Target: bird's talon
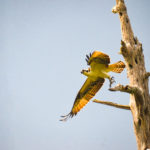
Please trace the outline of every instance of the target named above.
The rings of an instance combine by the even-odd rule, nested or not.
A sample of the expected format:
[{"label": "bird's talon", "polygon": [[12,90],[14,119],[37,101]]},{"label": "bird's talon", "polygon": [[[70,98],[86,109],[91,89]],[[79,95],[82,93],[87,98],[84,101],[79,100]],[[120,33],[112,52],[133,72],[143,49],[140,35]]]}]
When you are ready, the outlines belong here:
[{"label": "bird's talon", "polygon": [[111,89],[111,85],[114,83],[115,83],[114,77],[111,77],[109,81],[110,81],[110,87]]}]

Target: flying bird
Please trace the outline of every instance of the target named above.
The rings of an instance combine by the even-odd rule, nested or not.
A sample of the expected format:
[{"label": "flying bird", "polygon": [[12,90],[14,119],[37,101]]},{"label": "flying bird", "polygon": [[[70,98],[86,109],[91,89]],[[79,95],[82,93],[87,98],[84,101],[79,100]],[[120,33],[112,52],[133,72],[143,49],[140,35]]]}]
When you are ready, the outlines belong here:
[{"label": "flying bird", "polygon": [[114,77],[112,77],[107,73],[111,71],[117,73],[121,73],[125,67],[125,64],[121,61],[117,61],[119,62],[112,64],[108,64],[110,63],[110,59],[108,55],[103,53],[99,51],[94,51],[92,54],[86,55],[86,61],[89,66],[88,70],[82,70],[81,73],[86,76],[87,76],[87,78],[85,82],[79,91],[77,95],[70,113],[69,114],[65,116],[60,116],[63,118],[59,121],[65,121],[69,118],[71,118],[77,114],[89,101],[91,99],[92,99],[102,86],[106,78],[110,81],[110,85],[108,86],[112,87],[110,86],[115,82]]}]

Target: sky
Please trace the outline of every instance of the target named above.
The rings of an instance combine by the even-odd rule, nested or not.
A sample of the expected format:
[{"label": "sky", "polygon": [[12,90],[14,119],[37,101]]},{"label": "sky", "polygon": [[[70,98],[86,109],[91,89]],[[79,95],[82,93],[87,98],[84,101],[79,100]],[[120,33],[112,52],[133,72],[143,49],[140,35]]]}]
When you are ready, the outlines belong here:
[{"label": "sky", "polygon": [[[69,114],[77,93],[86,79],[80,72],[88,67],[85,61],[85,55],[96,50],[102,51],[110,56],[112,64],[120,60],[124,61],[122,56],[118,54],[120,47],[121,33],[120,28],[120,24],[118,15],[111,12],[112,7],[115,6],[115,0],[35,0],[0,0],[0,18],[1,22],[0,27],[0,88],[0,150],[7,150],[84,150],[82,149],[91,150],[119,150],[136,149],[136,142],[133,130],[133,124],[131,112],[127,110],[123,110],[95,103],[91,101],[73,118],[64,123],[59,121],[61,115]],[[149,49],[150,37],[149,39],[150,31],[150,12],[149,8],[150,4],[150,0],[126,0],[126,3],[132,27],[135,35],[143,45],[146,69],[150,72],[150,54]],[[121,104],[129,104],[129,95],[125,93],[108,91],[110,81],[106,80],[104,85],[94,98],[101,100],[110,101]],[[124,85],[128,84],[126,69],[120,74],[110,73],[110,75],[115,77],[116,84],[120,83]]]}]

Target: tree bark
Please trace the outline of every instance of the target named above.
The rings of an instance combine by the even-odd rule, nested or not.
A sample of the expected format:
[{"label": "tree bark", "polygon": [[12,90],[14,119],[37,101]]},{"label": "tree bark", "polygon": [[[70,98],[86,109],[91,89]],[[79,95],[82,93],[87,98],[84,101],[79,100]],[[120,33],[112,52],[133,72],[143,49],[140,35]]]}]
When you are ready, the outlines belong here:
[{"label": "tree bark", "polygon": [[127,72],[127,76],[129,79],[129,86],[137,88],[131,93],[130,94],[130,108],[132,113],[134,126],[134,130],[136,138],[138,150],[145,150],[150,149],[150,99],[148,83],[148,78],[150,75],[150,73],[147,73],[145,67],[144,57],[143,52],[142,45],[134,35],[127,12],[126,6],[125,5],[124,0],[116,0],[116,5],[112,10],[113,13],[118,13],[119,15],[121,27],[122,38],[120,51],[124,58],[126,65]]}]

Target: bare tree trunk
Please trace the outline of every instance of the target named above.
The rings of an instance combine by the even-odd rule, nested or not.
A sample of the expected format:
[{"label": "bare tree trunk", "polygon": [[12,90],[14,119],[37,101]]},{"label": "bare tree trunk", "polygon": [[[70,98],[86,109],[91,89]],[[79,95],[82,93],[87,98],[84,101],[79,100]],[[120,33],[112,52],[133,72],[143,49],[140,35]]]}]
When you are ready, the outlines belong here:
[{"label": "bare tree trunk", "polygon": [[147,74],[145,67],[144,57],[142,47],[142,45],[134,35],[131,26],[124,0],[116,0],[116,5],[112,10],[113,13],[118,13],[120,18],[121,28],[122,38],[120,51],[123,56],[125,60],[127,71],[127,76],[129,79],[129,85],[124,86],[120,85],[119,85],[109,90],[115,91],[119,91],[126,92],[130,93],[130,102],[129,106],[132,113],[134,126],[134,130],[136,138],[138,149],[139,150],[145,150],[150,149],[150,98],[148,84],[148,78],[150,75],[149,71]]},{"label": "bare tree trunk", "polygon": [[144,57],[142,48],[142,44],[134,36],[131,26],[124,0],[116,0],[116,4],[118,4],[111,10],[115,13],[119,13],[120,21],[121,25],[122,39],[122,43],[121,52],[125,60],[128,76],[130,82],[130,86],[136,87],[138,89],[131,94],[130,95],[130,108],[133,116],[134,128],[135,133],[138,147],[138,150],[145,150],[149,148],[150,148],[150,99],[148,85],[148,79],[145,67]]}]

